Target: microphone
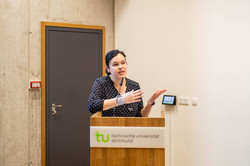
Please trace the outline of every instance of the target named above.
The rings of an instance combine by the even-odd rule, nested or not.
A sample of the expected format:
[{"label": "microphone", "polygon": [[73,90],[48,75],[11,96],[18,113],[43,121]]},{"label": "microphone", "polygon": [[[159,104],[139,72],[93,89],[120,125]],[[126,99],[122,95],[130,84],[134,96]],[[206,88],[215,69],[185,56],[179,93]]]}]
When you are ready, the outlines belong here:
[{"label": "microphone", "polygon": [[116,105],[117,103],[117,98],[120,94],[121,89],[123,82],[124,78],[123,76],[120,83],[119,92],[118,90],[118,95],[116,97],[115,106],[114,104],[113,111],[113,116],[116,116],[114,114]]},{"label": "microphone", "polygon": [[120,84],[120,86],[122,86],[124,78],[123,76]]},{"label": "microphone", "polygon": [[120,84],[119,92],[119,94],[123,83],[124,78],[123,76]]}]

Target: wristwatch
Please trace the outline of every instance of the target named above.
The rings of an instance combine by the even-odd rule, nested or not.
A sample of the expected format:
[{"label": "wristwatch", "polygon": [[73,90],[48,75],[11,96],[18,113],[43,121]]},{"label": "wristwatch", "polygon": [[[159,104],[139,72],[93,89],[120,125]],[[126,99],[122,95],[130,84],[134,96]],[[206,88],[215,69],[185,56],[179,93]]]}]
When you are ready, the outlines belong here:
[{"label": "wristwatch", "polygon": [[155,105],[155,100],[152,104],[149,100],[148,102],[151,106]]}]

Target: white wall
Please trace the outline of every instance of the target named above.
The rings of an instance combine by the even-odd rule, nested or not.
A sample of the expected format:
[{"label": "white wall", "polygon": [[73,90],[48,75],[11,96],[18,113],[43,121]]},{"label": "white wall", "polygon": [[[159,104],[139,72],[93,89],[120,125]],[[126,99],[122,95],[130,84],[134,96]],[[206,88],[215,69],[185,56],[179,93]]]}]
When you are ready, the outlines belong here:
[{"label": "white wall", "polygon": [[186,1],[182,0],[115,0],[115,44],[116,48],[124,50],[127,55],[128,64],[128,77],[138,81],[145,92],[145,102],[156,89],[167,88],[167,94],[174,94],[178,96],[198,97],[198,106],[184,106],[178,105],[173,108],[161,106],[161,97],[152,111],[151,116],[158,116],[161,109],[166,112],[167,126],[166,130],[168,134],[166,152],[166,165],[177,166],[233,166],[237,165],[250,166],[250,110],[249,106],[250,94],[250,51],[249,47],[250,41],[250,1],[244,0],[203,0],[199,1],[193,0]]}]

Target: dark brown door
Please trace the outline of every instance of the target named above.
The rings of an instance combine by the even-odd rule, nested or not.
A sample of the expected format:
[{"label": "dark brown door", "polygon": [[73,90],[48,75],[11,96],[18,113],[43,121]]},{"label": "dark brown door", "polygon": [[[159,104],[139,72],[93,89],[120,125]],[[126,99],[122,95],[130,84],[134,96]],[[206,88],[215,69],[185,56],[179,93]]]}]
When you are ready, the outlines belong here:
[{"label": "dark brown door", "polygon": [[70,28],[62,27],[46,26],[45,42],[46,44],[45,54],[46,60],[46,166],[85,166],[89,165],[89,120],[90,114],[87,109],[87,103],[92,84],[94,80],[102,75],[102,30],[98,30],[77,28]]}]

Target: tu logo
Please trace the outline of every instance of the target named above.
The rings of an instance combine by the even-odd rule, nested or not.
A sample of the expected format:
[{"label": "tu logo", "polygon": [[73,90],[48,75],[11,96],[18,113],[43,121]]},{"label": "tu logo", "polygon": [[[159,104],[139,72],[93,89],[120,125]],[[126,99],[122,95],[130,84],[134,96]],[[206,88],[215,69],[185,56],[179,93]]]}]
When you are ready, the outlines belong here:
[{"label": "tu logo", "polygon": [[105,141],[104,136],[104,134],[99,134],[99,132],[96,133],[97,142],[100,142],[99,137],[101,137],[102,142],[109,142],[109,134],[107,134],[106,139]]}]

